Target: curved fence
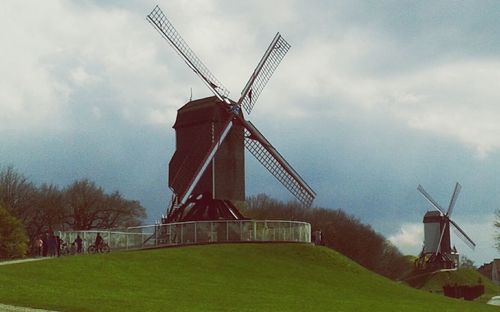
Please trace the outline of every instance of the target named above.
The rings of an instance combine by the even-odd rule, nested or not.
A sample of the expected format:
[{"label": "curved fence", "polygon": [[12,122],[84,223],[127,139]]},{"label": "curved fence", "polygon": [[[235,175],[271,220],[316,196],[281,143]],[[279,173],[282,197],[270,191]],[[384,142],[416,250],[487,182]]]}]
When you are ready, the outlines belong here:
[{"label": "curved fence", "polygon": [[133,227],[121,230],[62,231],[58,233],[59,237],[68,244],[72,244],[78,235],[83,239],[83,249],[94,243],[97,233],[100,233],[106,243],[113,249],[129,249],[153,247],[211,243],[238,242],[311,242],[311,228],[310,223],[294,221],[270,220],[223,220],[219,221],[196,221]]}]

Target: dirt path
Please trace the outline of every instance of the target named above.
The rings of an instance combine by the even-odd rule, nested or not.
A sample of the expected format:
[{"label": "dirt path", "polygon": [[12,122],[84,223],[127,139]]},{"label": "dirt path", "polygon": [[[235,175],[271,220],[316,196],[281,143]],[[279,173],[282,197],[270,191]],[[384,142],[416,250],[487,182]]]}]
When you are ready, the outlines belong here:
[{"label": "dirt path", "polygon": [[[0,265],[5,265],[19,263],[35,261],[45,260],[47,259],[51,259],[48,257],[42,257],[38,258],[34,258],[22,259],[8,261],[4,261],[0,262]],[[1,309],[0,311],[2,311]]]},{"label": "dirt path", "polygon": [[5,312],[57,312],[55,311],[45,310],[41,309],[37,309],[24,307],[12,306],[8,305],[0,304],[0,311]]}]

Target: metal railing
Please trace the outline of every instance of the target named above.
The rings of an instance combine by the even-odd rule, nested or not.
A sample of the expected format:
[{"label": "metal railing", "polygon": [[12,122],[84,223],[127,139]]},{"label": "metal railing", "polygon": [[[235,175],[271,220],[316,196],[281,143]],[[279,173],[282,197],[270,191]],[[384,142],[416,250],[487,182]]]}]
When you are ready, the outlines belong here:
[{"label": "metal railing", "polygon": [[73,243],[78,234],[82,238],[84,250],[95,241],[95,236],[99,233],[112,250],[123,249],[130,249],[154,247],[212,243],[239,242],[296,242],[311,243],[311,228],[310,223],[294,221],[272,220],[222,220],[220,221],[195,221],[132,227],[120,230],[61,231],[57,233],[62,240],[69,244]]}]

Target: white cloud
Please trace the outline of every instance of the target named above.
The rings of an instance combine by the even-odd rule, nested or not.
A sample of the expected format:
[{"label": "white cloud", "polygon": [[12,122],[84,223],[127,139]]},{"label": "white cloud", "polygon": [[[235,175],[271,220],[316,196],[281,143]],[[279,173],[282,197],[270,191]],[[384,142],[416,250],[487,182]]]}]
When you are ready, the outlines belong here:
[{"label": "white cloud", "polygon": [[[171,115],[167,119],[171,122],[175,116],[175,110],[167,108],[180,103],[171,103],[170,99],[180,97],[181,90],[173,81],[177,78],[159,58],[157,51],[160,45],[162,50],[169,49],[144,19],[145,12],[135,13],[112,7],[105,9],[88,3],[79,4],[54,0],[36,4],[32,3],[8,2],[2,4],[0,34],[5,42],[0,61],[0,110],[0,130],[44,128],[57,127],[61,129],[72,127],[68,115],[74,115],[81,119],[81,110],[87,111],[89,116],[101,116],[105,111],[114,112],[117,117],[129,118],[135,122],[151,122],[150,115],[157,110],[168,111]],[[22,22],[12,16],[19,16],[22,11]]]},{"label": "white cloud", "polygon": [[402,253],[407,254],[418,255],[420,252],[423,245],[423,223],[403,223],[398,232],[388,237],[388,240],[400,249]]}]

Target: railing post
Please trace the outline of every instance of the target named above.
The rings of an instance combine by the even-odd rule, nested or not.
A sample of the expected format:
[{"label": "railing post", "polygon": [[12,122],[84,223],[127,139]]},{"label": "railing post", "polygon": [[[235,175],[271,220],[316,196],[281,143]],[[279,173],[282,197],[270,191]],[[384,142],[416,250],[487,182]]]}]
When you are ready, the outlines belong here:
[{"label": "railing post", "polygon": [[194,225],[194,243],[197,243],[197,223],[195,220]]},{"label": "railing post", "polygon": [[255,220],[251,221],[253,222],[253,239],[254,241],[258,240],[256,239],[257,237],[256,232],[257,234],[257,224]]},{"label": "railing post", "polygon": [[156,225],[155,228],[155,246],[158,246],[158,232],[160,228],[159,225]]},{"label": "railing post", "polygon": [[[210,222],[210,242],[214,242],[214,231],[213,222]],[[215,241],[216,242],[217,242],[219,238],[217,237]]]},{"label": "railing post", "polygon": [[184,243],[184,224],[181,224],[181,245],[185,244]]}]

